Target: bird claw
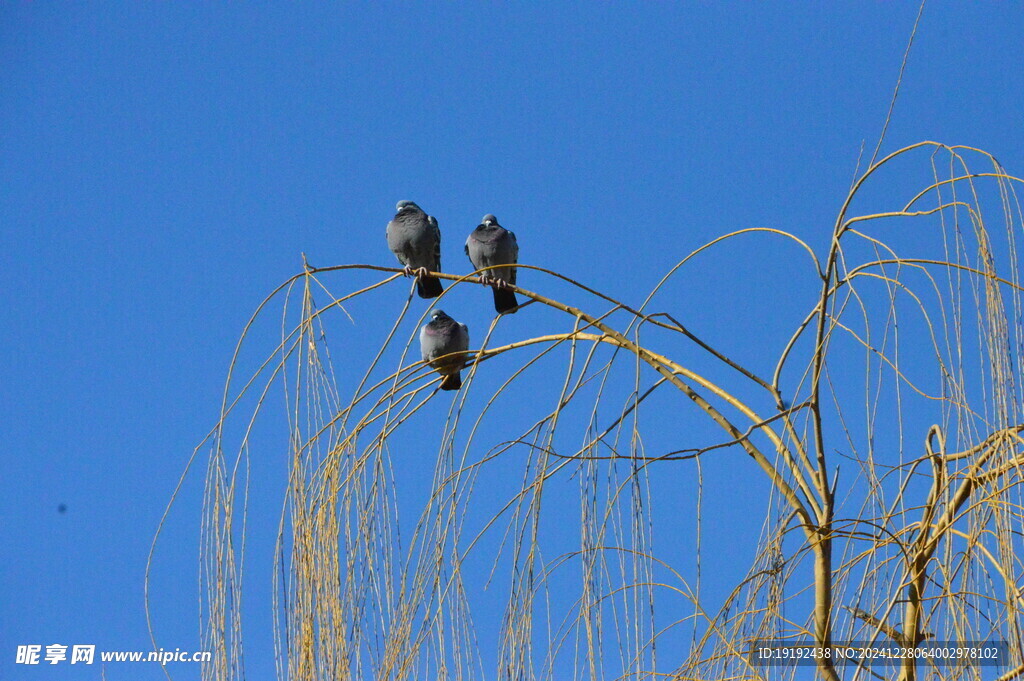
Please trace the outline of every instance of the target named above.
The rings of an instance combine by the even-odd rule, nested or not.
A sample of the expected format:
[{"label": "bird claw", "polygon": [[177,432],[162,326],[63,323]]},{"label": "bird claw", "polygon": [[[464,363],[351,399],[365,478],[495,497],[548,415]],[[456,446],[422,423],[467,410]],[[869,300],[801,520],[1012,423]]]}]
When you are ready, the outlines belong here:
[{"label": "bird claw", "polygon": [[505,290],[509,290],[509,283],[502,279],[496,279],[494,282],[494,286],[499,289]]},{"label": "bird claw", "polygon": [[429,271],[426,267],[421,267],[415,270],[415,275],[420,278],[428,276]]},{"label": "bird claw", "polygon": [[414,272],[411,266],[407,265],[403,267],[403,275],[409,277],[414,276]]}]

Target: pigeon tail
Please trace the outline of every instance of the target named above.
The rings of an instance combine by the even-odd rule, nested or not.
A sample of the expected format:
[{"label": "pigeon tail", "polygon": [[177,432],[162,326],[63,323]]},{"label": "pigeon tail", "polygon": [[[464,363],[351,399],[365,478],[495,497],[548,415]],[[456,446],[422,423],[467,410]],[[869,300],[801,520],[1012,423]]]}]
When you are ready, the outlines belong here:
[{"label": "pigeon tail", "polygon": [[427,299],[431,298],[435,298],[441,295],[443,291],[442,285],[439,279],[435,277],[421,277],[417,279],[417,290],[419,297]]},{"label": "pigeon tail", "polygon": [[493,290],[493,296],[495,308],[499,314],[513,311],[519,305],[513,291],[495,287]]},{"label": "pigeon tail", "polygon": [[461,372],[445,375],[440,385],[441,390],[452,391],[460,389],[462,385],[461,376]]}]

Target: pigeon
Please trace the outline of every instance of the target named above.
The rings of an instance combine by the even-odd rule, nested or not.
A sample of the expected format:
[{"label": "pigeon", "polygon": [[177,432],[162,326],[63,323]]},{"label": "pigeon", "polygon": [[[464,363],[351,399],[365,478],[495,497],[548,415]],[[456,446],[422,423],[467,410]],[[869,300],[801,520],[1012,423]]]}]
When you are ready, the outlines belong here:
[{"label": "pigeon", "polygon": [[433,298],[442,294],[443,288],[438,278],[427,276],[428,272],[441,270],[440,247],[440,232],[436,219],[426,214],[418,205],[411,201],[404,200],[397,203],[395,217],[387,224],[386,231],[388,246],[403,266],[406,276],[417,276],[417,294],[422,298]]},{"label": "pigeon", "polygon": [[[468,327],[455,321],[442,310],[436,309],[431,312],[431,320],[421,328],[420,339],[422,359],[433,367],[444,377],[440,385],[441,390],[458,390],[462,384],[460,371],[466,364],[466,353],[469,347]],[[439,360],[438,358],[451,353],[461,353]]]},{"label": "pigeon", "polygon": [[518,247],[515,234],[500,226],[495,215],[489,214],[483,217],[481,222],[468,237],[465,246],[465,251],[475,269],[480,269],[491,266],[507,265],[486,271],[481,275],[481,283],[492,286],[495,309],[499,313],[514,311],[518,304],[514,292],[507,288],[507,284],[516,285],[516,266],[518,255]]}]

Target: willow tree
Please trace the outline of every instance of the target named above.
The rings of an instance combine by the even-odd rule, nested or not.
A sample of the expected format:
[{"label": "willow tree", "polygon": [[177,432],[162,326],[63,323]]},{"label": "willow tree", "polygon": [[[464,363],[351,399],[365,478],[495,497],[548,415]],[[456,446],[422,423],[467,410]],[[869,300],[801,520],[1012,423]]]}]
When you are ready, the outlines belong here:
[{"label": "willow tree", "polygon": [[[203,643],[216,656],[203,677],[223,681],[244,677],[241,605],[244,563],[272,570],[272,618],[247,614],[273,628],[279,677],[289,679],[793,678],[802,670],[753,665],[749,652],[754,640],[867,641],[914,646],[926,640],[1009,642],[1005,679],[1024,673],[1020,623],[1022,478],[1021,303],[1016,244],[1023,223],[1013,177],[984,151],[923,141],[880,159],[857,177],[836,216],[826,248],[781,228],[750,228],[727,234],[683,257],[643,301],[619,300],[560,273],[521,264],[520,310],[474,332],[462,391],[438,392],[439,376],[419,360],[414,341],[427,312],[393,294],[406,282],[397,268],[360,265],[303,269],[263,301],[238,344],[257,347],[264,361],[244,370],[233,361],[218,425],[197,452],[209,454],[201,548]],[[727,250],[750,237],[780,239],[793,244],[790,268],[807,276],[779,283],[781,291],[813,281],[809,307],[781,350],[764,347],[758,371],[731,359],[728,344],[703,341],[674,315],[672,299],[657,294],[708,249]],[[677,567],[658,553],[656,540],[681,519],[660,512],[651,479],[671,473],[701,481],[703,460],[730,457],[736,477],[767,480],[764,499],[690,499],[698,531],[685,554],[696,563],[734,541],[721,533],[700,531],[700,519],[721,504],[744,504],[763,527],[741,579],[702,588],[691,564]],[[255,455],[283,460],[276,547],[245,555],[249,465]],[[895,668],[843,665],[819,657],[815,673],[822,678],[981,678],[980,668],[906,660]],[[337,344],[331,321],[347,319],[355,303],[386,288],[399,305],[374,312],[394,319],[380,336],[349,333]],[[253,435],[262,421],[279,418],[284,406],[287,440],[273,446]],[[521,336],[516,320],[546,309],[544,335]],[[667,453],[647,451],[647,428],[669,434],[680,446]],[[437,272],[451,291],[478,284],[479,272],[464,276]],[[551,499],[569,497],[579,514],[551,516]],[[252,331],[267,318],[280,320],[280,340]],[[718,435],[693,442],[708,431],[682,426],[698,419]],[[526,383],[531,372],[542,372],[547,392]],[[885,212],[858,210],[879,201],[892,203]],[[497,468],[511,493],[486,477]],[[926,179],[909,191],[904,186],[916,173]],[[515,340],[492,343],[497,328]]]}]

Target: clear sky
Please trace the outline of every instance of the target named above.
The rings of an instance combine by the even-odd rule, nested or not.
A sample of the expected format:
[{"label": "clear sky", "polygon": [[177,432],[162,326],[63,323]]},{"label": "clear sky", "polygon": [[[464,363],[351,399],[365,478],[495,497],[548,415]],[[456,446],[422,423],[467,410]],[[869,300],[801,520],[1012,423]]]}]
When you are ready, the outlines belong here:
[{"label": "clear sky", "polygon": [[[700,244],[728,231],[755,226],[786,228],[821,248],[856,168],[862,145],[870,157],[881,129],[918,8],[916,3],[659,3],[413,4],[3,3],[0,19],[0,343],[0,458],[6,489],[0,500],[0,679],[98,678],[97,668],[14,666],[17,644],[92,643],[109,651],[149,647],[142,597],[145,563],[157,522],[190,454],[216,420],[228,361],[243,326],[260,299],[300,268],[303,251],[315,266],[357,263],[394,264],[382,231],[398,199],[413,199],[440,220],[446,271],[468,272],[460,243],[484,213],[493,213],[518,234],[521,261],[553,269],[637,303],[665,271]],[[985,148],[1015,174],[1024,173],[1024,14],[1018,4],[936,1],[926,7],[882,152],[926,139]],[[777,285],[790,282],[797,254],[773,242],[752,240],[725,260],[712,260],[666,292],[665,307],[738,358],[764,369],[810,300],[773,300]],[[186,486],[158,552],[157,641],[170,647],[197,648],[196,584],[201,471]],[[266,448],[268,487],[253,493],[277,527],[285,452]],[[466,290],[447,311],[479,330],[490,321],[488,294]],[[525,312],[501,327],[505,340],[544,332],[544,317]],[[164,678],[156,666],[112,664],[104,672],[109,681]],[[751,483],[752,510],[738,504],[715,519],[723,528],[763,509],[763,485]],[[780,312],[751,330],[734,322],[767,300]],[[253,651],[249,678],[272,678],[267,649]],[[271,558],[257,538],[251,556],[257,585]],[[406,473],[429,476],[430,458],[407,463]],[[407,291],[401,282],[386,289],[398,311]],[[272,350],[278,330],[270,323],[258,346]],[[175,678],[199,678],[194,670],[178,664]],[[544,292],[539,279],[525,274],[522,285]],[[266,645],[268,634],[252,631],[251,642]],[[335,290],[350,289],[354,280],[336,279]],[[373,328],[371,308],[358,317]]]}]

